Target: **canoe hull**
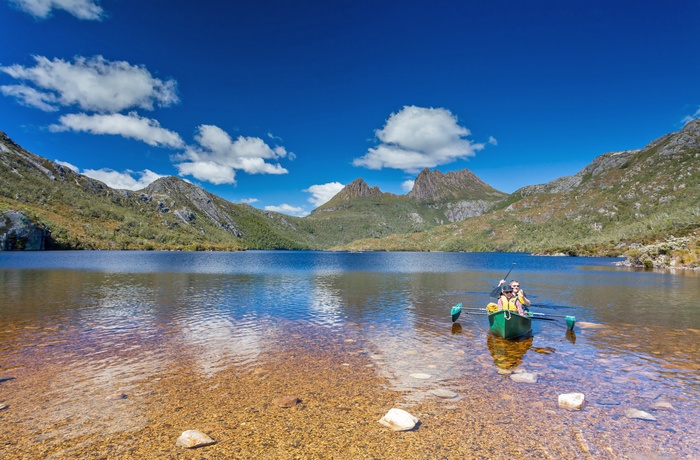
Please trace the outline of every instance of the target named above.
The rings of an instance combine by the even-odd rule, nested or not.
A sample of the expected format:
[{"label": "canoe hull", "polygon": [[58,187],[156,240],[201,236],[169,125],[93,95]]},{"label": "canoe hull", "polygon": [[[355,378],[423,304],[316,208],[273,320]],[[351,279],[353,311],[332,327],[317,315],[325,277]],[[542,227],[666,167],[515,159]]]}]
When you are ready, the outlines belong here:
[{"label": "canoe hull", "polygon": [[524,336],[532,332],[531,324],[532,320],[530,317],[520,315],[516,312],[512,311],[506,311],[502,310],[488,314],[490,329],[492,333],[506,339],[516,338]]}]

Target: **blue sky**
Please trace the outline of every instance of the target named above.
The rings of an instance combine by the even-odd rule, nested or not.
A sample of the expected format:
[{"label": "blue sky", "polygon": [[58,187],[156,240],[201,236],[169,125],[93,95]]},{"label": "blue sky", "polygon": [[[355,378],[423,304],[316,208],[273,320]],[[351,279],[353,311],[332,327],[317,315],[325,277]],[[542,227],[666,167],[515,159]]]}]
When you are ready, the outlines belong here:
[{"label": "blue sky", "polygon": [[34,0],[0,0],[0,130],[34,153],[65,164],[118,188],[139,189],[161,176],[176,175],[230,201],[303,217],[358,177],[388,193],[404,194],[422,168],[450,171],[467,168],[491,186],[504,192],[574,174],[604,152],[640,148],[659,136],[678,130],[689,120],[700,116],[700,1],[672,0],[666,2],[592,1],[329,1]]}]

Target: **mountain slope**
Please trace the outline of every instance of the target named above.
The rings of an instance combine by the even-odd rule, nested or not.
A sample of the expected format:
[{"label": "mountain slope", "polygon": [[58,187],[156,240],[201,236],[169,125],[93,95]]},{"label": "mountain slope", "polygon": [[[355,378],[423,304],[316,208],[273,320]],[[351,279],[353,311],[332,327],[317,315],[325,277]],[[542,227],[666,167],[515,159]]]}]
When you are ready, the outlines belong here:
[{"label": "mountain slope", "polygon": [[[8,249],[36,248],[113,249],[327,249],[561,252],[571,254],[627,254],[647,263],[651,253],[663,256],[697,246],[700,226],[700,120],[694,120],[678,132],[663,136],[642,149],[602,154],[574,176],[559,178],[548,183],[524,187],[509,196],[490,187],[467,170],[444,173],[425,169],[419,174],[410,193],[402,196],[382,192],[358,178],[305,218],[297,218],[228,202],[192,184],[174,177],[162,178],[139,191],[116,190],[21,148],[0,132],[0,247]],[[687,256],[691,264],[696,251]]]},{"label": "mountain slope", "polygon": [[492,188],[479,179],[469,170],[464,170],[446,173],[425,169],[417,177],[411,192],[402,196],[381,192],[378,187],[370,187],[360,178],[347,185],[330,200],[313,211],[307,218],[323,234],[328,238],[324,241],[329,245],[340,245],[347,244],[359,238],[381,238],[397,233],[411,233],[424,231],[449,222],[461,221],[484,213],[509,195]]},{"label": "mountain slope", "polygon": [[601,155],[575,176],[559,178],[547,184],[524,187],[514,193],[487,214],[425,232],[408,235],[394,235],[382,241],[368,240],[357,241],[347,248],[356,249],[452,250],[481,251],[559,251],[567,253],[589,253],[620,254],[629,249],[631,243],[652,241],[670,235],[682,236],[700,230],[700,206],[696,203],[700,192],[700,120],[694,120],[678,132],[663,136],[642,149]]},{"label": "mountain slope", "polygon": [[284,235],[293,231],[277,231],[290,223],[287,217],[267,215],[249,206],[232,204],[176,177],[161,178],[143,190],[135,192],[111,189],[101,182],[76,173],[69,169],[22,149],[4,134],[0,132],[0,212],[17,211],[46,227],[50,231],[46,249],[101,249],[206,249],[235,250],[255,248],[272,249],[276,248],[305,249],[304,245]]}]

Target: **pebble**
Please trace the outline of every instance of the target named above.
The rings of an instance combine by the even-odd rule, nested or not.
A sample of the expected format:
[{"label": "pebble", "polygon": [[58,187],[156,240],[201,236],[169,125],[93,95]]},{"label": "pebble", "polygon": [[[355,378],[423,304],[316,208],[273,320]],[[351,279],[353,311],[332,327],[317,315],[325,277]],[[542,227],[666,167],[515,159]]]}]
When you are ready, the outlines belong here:
[{"label": "pebble", "polygon": [[652,409],[657,410],[675,410],[675,409],[671,404],[671,403],[664,401],[658,401],[651,406]]},{"label": "pebble", "polygon": [[217,443],[214,440],[205,434],[195,430],[188,430],[183,432],[177,440],[176,445],[180,447],[191,448],[195,448],[207,446]]},{"label": "pebble", "polygon": [[433,395],[444,399],[448,399],[455,398],[458,394],[449,390],[441,389],[436,389],[429,392]]},{"label": "pebble", "polygon": [[625,417],[632,419],[637,419],[649,421],[656,421],[657,419],[649,413],[636,409],[628,409],[625,413]]},{"label": "pebble", "polygon": [[531,373],[524,372],[520,373],[515,373],[510,375],[510,379],[518,383],[536,383],[538,379],[537,374]]},{"label": "pebble", "polygon": [[107,397],[106,400],[120,400],[127,399],[128,395],[124,393],[117,393]]},{"label": "pebble", "polygon": [[561,407],[572,410],[580,410],[583,408],[585,401],[585,395],[581,393],[570,393],[568,394],[560,394],[558,398],[558,405]]},{"label": "pebble", "polygon": [[294,406],[301,402],[301,401],[298,397],[290,395],[285,395],[274,399],[274,403],[280,407],[285,408],[295,407]]},{"label": "pebble", "polygon": [[9,406],[5,404],[0,403],[0,411],[7,409]]},{"label": "pebble", "polygon": [[418,373],[412,373],[414,374],[410,374],[410,377],[417,379],[427,379],[431,378],[431,376],[430,374]]},{"label": "pebble", "polygon": [[379,423],[390,428],[395,431],[408,431],[414,429],[419,420],[414,416],[402,409],[393,408],[388,411],[386,415],[379,420]]}]

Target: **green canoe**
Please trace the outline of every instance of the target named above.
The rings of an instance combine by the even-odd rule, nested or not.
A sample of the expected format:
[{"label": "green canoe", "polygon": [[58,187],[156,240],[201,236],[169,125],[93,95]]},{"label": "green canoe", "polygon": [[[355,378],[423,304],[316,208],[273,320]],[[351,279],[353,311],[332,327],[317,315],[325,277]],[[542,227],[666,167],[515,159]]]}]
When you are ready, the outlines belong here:
[{"label": "green canoe", "polygon": [[491,332],[503,338],[508,339],[520,337],[530,333],[532,329],[531,326],[532,319],[528,316],[523,316],[513,311],[501,310],[488,315],[490,328]]}]

